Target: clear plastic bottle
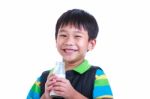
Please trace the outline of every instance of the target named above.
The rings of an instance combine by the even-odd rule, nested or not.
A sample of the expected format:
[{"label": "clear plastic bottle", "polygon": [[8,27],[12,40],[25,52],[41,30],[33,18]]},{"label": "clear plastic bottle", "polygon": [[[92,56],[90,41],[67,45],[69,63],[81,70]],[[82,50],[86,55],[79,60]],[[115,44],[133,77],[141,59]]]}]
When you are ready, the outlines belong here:
[{"label": "clear plastic bottle", "polygon": [[[59,77],[65,78],[65,69],[64,65],[65,67],[64,62],[56,62],[56,67],[55,65],[53,72],[52,70],[52,74],[54,74]],[[58,97],[56,98],[62,98],[62,97],[58,95],[52,90],[50,93],[51,98],[52,97],[56,97],[54,98]]]}]

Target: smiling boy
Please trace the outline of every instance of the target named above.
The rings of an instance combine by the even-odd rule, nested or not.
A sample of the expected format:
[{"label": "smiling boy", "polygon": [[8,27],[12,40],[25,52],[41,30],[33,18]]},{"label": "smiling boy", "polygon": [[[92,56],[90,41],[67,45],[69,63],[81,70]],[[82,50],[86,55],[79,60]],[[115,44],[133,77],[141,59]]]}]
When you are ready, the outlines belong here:
[{"label": "smiling boy", "polygon": [[57,98],[53,98],[48,94],[53,90],[60,96],[62,96],[61,99],[113,99],[112,94],[110,86],[105,74],[104,74],[103,70],[99,67],[93,66],[88,63],[88,60],[85,59],[86,53],[94,48],[96,44],[96,39],[98,32],[98,25],[94,17],[90,14],[80,9],[71,9],[73,10],[69,10],[61,15],[57,22],[55,31],[56,45],[58,51],[62,57],[65,64],[66,78],[60,78],[55,75],[51,74],[50,75],[50,71],[44,71],[32,87],[27,97],[27,99],[59,99]]},{"label": "smiling boy", "polygon": [[70,70],[72,69],[83,62],[85,56],[87,51],[90,50],[92,50],[95,45],[96,41],[94,40],[87,40],[89,39],[88,36],[88,32],[84,30],[83,26],[82,28],[81,26],[79,30],[76,26],[75,28],[72,24],[64,26],[63,26],[59,29],[56,41],[56,43],[58,51],[62,56],[66,65],[66,70]]}]

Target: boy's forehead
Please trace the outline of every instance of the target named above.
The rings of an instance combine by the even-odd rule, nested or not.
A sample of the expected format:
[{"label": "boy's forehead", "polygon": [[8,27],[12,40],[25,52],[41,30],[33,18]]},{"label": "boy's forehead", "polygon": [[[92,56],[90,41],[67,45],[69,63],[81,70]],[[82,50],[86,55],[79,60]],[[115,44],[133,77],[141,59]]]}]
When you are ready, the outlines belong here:
[{"label": "boy's forehead", "polygon": [[75,30],[86,31],[88,31],[84,29],[83,25],[79,25],[71,24],[64,24],[66,25],[61,25],[59,29],[60,30],[64,28],[74,28]]}]

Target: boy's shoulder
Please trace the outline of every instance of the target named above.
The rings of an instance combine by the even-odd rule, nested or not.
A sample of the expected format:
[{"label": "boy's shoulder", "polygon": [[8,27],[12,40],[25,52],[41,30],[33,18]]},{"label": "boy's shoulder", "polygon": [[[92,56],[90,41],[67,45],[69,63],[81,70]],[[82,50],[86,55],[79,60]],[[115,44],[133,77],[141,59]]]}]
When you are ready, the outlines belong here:
[{"label": "boy's shoulder", "polygon": [[102,68],[101,67],[92,65],[91,68],[91,69],[95,69],[95,70],[99,69],[102,70]]},{"label": "boy's shoulder", "polygon": [[88,71],[91,72],[96,73],[98,71],[103,71],[101,67],[92,65],[91,66]]},{"label": "boy's shoulder", "polygon": [[53,71],[54,69],[53,67],[52,69],[43,71],[41,75],[43,78],[43,76],[46,77],[50,74],[49,73]]},{"label": "boy's shoulder", "polygon": [[79,75],[87,75],[89,77],[93,76],[94,78],[95,76],[97,73],[97,72],[101,71],[99,72],[103,72],[102,68],[98,66],[91,65],[90,68],[83,73]]}]

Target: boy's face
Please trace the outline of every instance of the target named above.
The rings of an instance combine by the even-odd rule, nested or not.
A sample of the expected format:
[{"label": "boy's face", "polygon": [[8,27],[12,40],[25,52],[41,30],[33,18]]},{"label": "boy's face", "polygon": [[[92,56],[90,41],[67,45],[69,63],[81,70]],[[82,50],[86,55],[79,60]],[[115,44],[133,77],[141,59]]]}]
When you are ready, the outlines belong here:
[{"label": "boy's face", "polygon": [[82,26],[80,29],[79,29],[75,27],[72,25],[66,25],[62,27],[61,26],[59,30],[58,31],[57,39],[56,40],[56,44],[58,52],[61,54],[65,62],[75,62],[83,60],[85,56],[87,51],[90,50],[92,50],[95,45],[96,41],[94,40],[89,40],[88,33]]}]

